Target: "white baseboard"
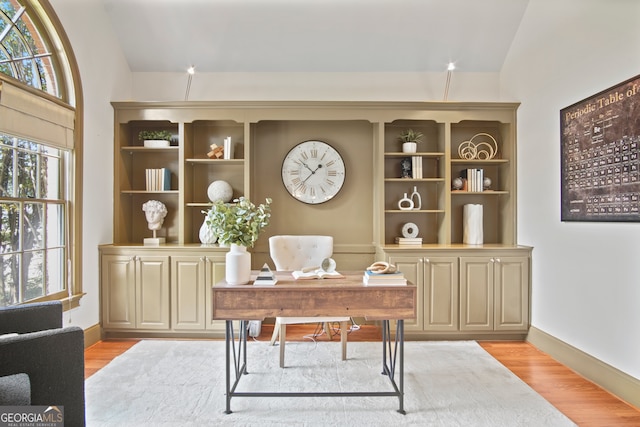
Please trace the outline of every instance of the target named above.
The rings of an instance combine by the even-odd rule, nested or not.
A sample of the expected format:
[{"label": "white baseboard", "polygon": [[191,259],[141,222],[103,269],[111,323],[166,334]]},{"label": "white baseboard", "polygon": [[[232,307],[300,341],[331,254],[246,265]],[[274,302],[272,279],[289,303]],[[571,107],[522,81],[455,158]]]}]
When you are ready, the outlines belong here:
[{"label": "white baseboard", "polygon": [[84,345],[85,349],[94,344],[98,342],[102,339],[101,334],[101,329],[99,324],[90,327],[84,330]]},{"label": "white baseboard", "polygon": [[640,409],[640,380],[633,377],[568,344],[534,327],[530,327],[527,341],[556,360],[617,397]]}]

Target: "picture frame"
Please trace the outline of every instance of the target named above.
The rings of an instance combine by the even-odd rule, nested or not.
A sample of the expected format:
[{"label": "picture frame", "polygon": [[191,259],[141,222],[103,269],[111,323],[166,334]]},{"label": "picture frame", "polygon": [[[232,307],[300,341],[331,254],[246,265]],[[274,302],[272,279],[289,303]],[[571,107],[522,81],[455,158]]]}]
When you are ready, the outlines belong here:
[{"label": "picture frame", "polygon": [[640,74],[560,110],[561,168],[561,221],[636,222],[640,222]]}]

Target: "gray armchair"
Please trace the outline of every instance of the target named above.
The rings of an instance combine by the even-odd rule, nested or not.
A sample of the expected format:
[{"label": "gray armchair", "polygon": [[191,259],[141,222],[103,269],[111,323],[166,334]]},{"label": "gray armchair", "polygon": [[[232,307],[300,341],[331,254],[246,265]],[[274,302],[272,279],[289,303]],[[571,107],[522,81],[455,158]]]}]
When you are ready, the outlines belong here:
[{"label": "gray armchair", "polygon": [[0,335],[7,335],[0,338],[0,406],[26,405],[43,406],[64,406],[65,426],[85,426],[84,367],[84,337],[82,329],[74,326],[62,328],[62,304],[56,301],[0,308]]}]

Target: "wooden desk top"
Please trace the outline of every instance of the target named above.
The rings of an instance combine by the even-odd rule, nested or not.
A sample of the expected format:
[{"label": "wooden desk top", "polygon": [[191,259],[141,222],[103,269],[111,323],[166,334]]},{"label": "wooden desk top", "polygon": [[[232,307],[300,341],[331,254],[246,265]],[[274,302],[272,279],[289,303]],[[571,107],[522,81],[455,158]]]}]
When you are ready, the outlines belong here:
[{"label": "wooden desk top", "polygon": [[410,282],[405,286],[365,286],[362,281],[363,271],[356,272],[342,272],[344,279],[295,280],[289,272],[276,272],[277,285],[230,285],[223,281],[216,284],[213,288],[213,320],[261,320],[268,317],[301,317],[340,316],[363,317],[368,320],[415,319],[416,315],[416,286]]}]

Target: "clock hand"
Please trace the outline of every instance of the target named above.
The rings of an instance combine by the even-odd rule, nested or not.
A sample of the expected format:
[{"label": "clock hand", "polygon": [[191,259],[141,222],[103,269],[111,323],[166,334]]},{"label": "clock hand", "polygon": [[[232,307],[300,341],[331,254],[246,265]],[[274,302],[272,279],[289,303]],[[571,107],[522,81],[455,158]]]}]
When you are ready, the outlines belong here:
[{"label": "clock hand", "polygon": [[312,170],[306,163],[302,162],[301,162],[311,173],[301,182],[304,183],[311,177],[311,176],[315,174],[317,170],[323,167],[322,164],[318,164],[318,165],[315,170]]},{"label": "clock hand", "polygon": [[312,172],[312,174],[316,172],[312,170],[306,163],[301,161],[301,164],[305,167],[310,171]]},{"label": "clock hand", "polygon": [[312,171],[311,172],[302,182],[302,184],[303,184],[316,172]]}]

